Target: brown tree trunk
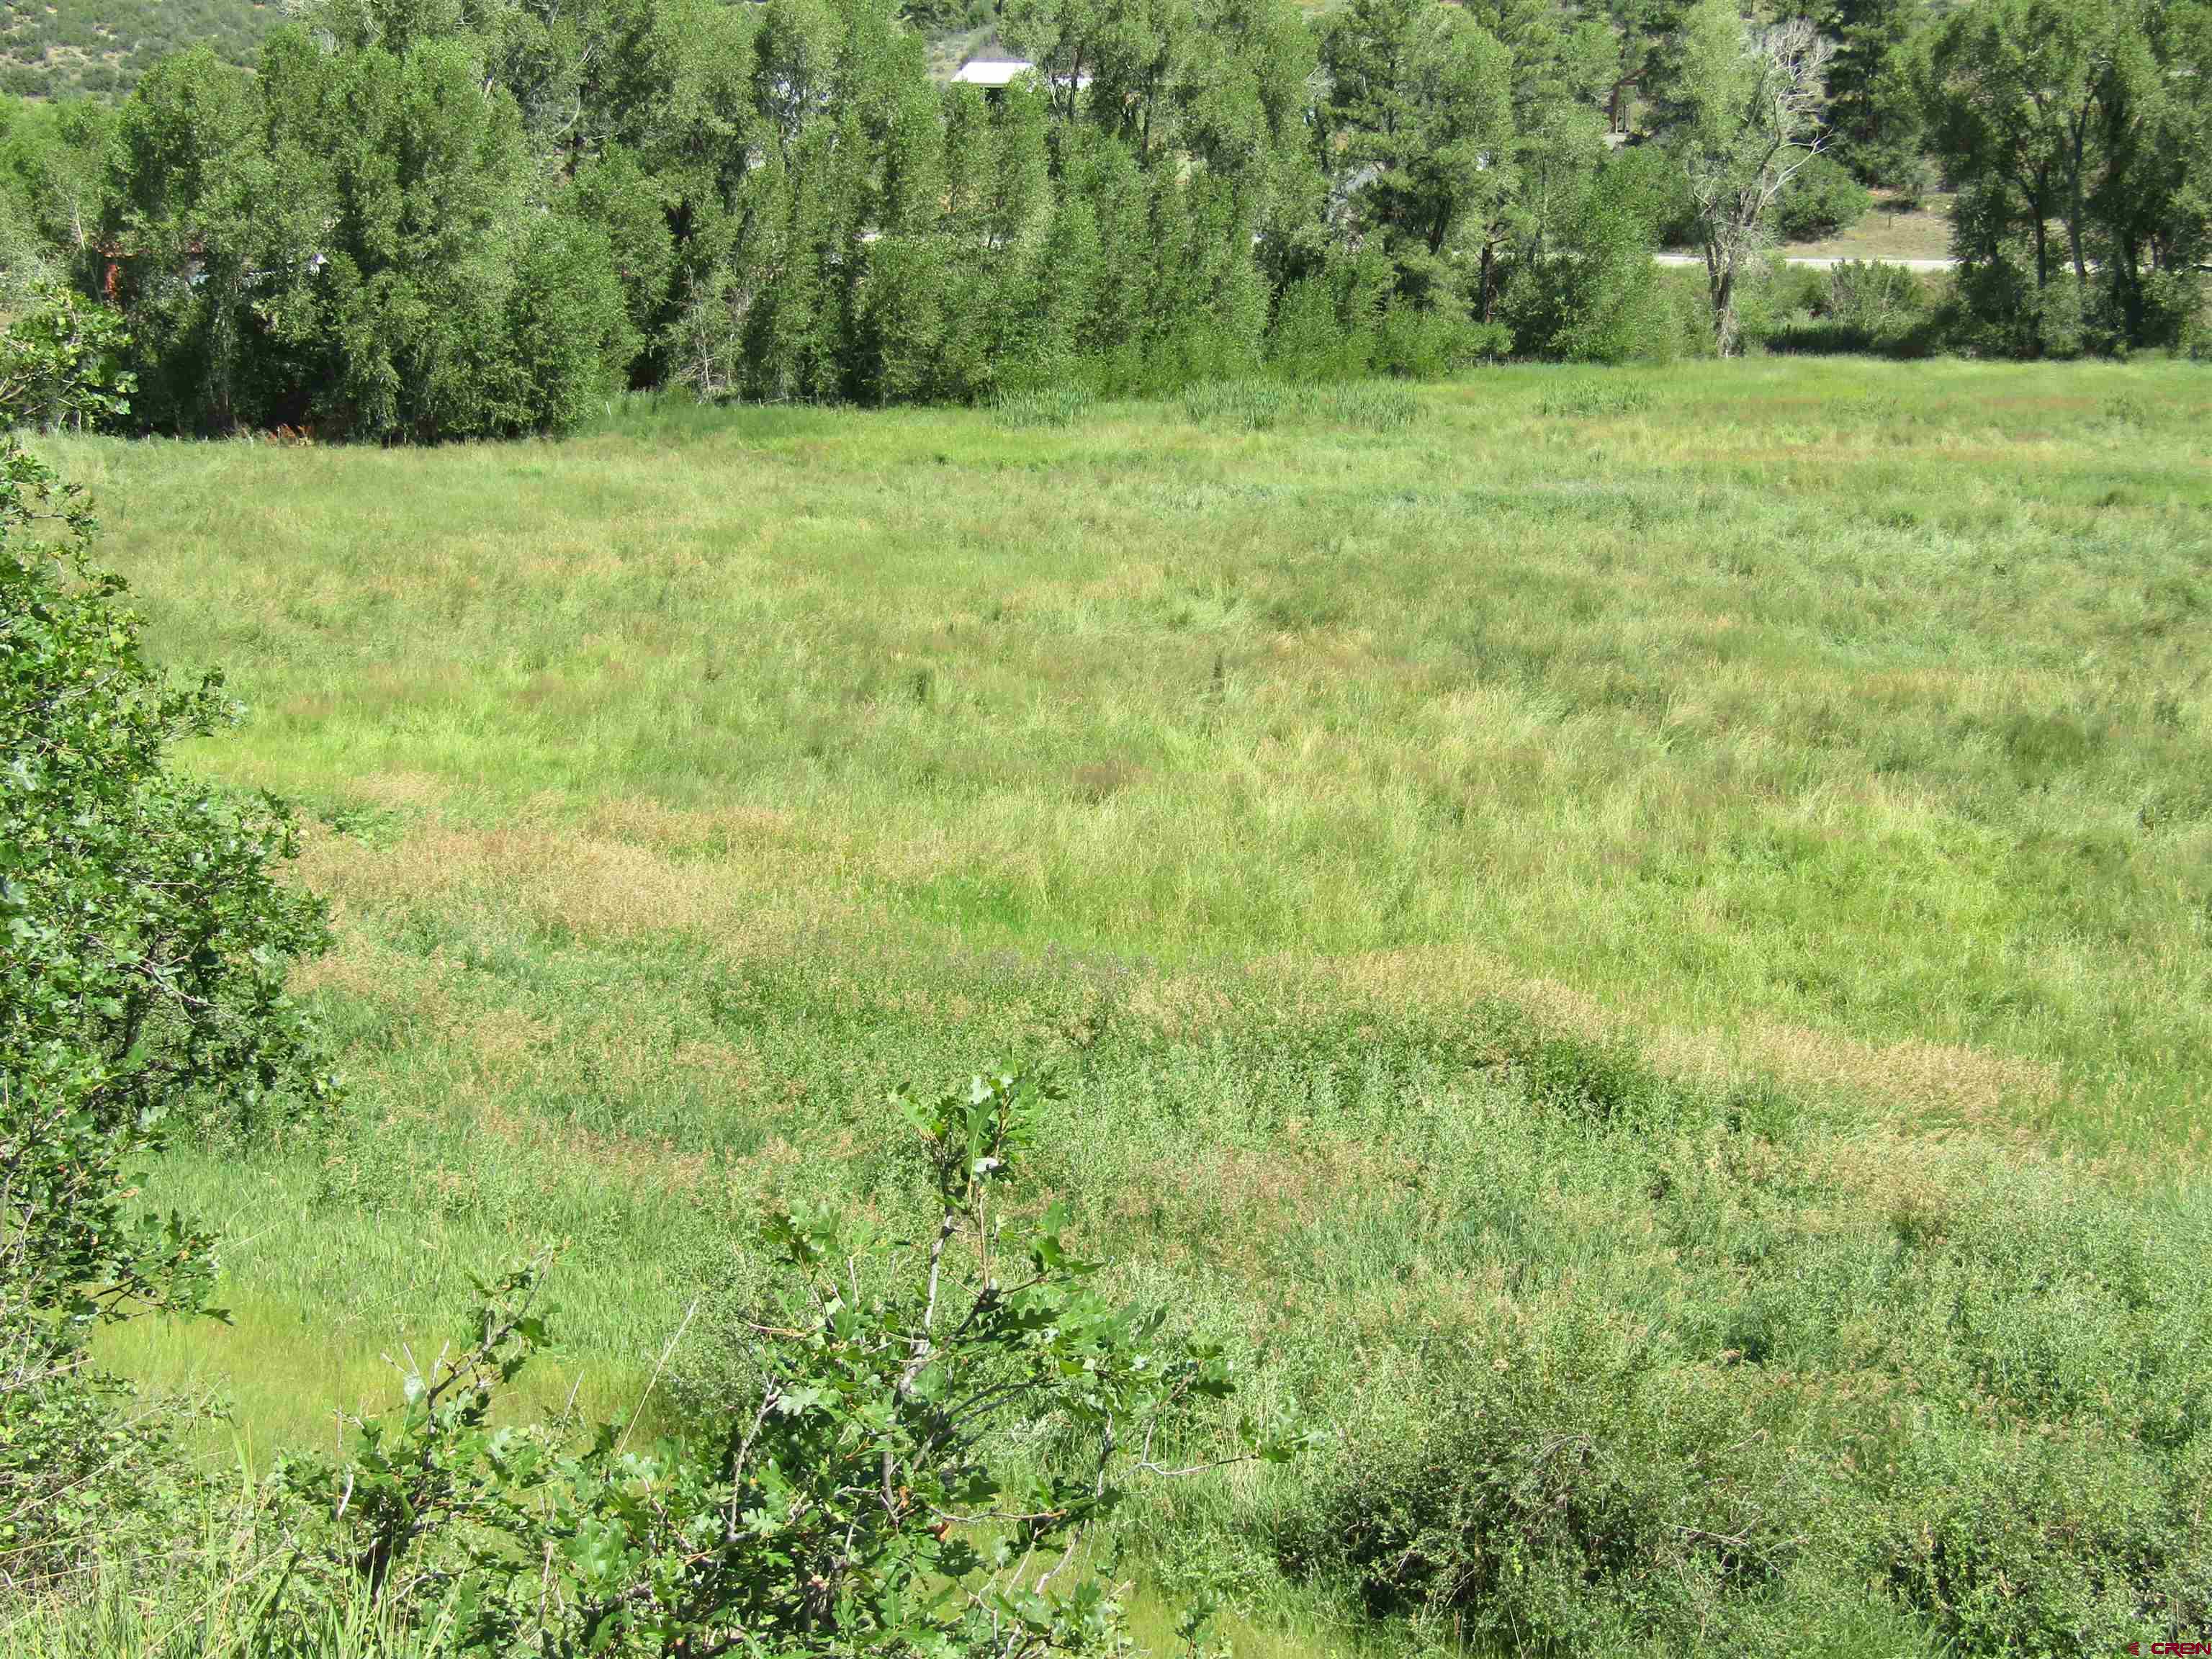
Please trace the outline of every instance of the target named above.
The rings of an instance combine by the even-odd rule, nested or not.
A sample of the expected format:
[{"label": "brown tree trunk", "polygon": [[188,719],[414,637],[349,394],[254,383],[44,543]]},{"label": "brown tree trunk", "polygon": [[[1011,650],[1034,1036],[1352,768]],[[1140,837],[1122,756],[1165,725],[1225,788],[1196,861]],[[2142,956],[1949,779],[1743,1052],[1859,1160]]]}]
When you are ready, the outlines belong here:
[{"label": "brown tree trunk", "polygon": [[1717,355],[1724,359],[1741,355],[1742,347],[1731,272],[1723,276],[1716,304],[1715,319]]},{"label": "brown tree trunk", "polygon": [[1734,290],[1735,271],[1734,262],[1715,241],[1708,240],[1705,250],[1709,282],[1709,297],[1713,308],[1717,356],[1725,358],[1741,355],[1741,343]]}]

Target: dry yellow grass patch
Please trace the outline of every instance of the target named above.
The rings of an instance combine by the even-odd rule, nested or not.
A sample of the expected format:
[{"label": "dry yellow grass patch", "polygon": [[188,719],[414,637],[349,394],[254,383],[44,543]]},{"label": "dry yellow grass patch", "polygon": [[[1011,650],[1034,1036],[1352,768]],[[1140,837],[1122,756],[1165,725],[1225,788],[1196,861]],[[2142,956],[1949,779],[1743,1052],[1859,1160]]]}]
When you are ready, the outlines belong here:
[{"label": "dry yellow grass patch", "polygon": [[539,1062],[562,1040],[560,1028],[553,1023],[512,1007],[485,1010],[460,1021],[460,1036],[477,1062],[479,1076],[494,1087],[511,1089],[535,1079],[540,1070]]},{"label": "dry yellow grass patch", "polygon": [[1872,1100],[1905,1117],[1927,1122],[1968,1125],[2025,1149],[2037,1133],[2031,1121],[2047,1112],[2058,1100],[2063,1081],[2056,1066],[2022,1056],[1913,1038],[1882,1044],[1773,1021],[1750,1019],[1737,1030],[1742,1052],[1766,1066],[1784,1085],[1826,1089]]},{"label": "dry yellow grass patch", "polygon": [[[599,823],[648,837],[644,844],[617,835],[525,821],[483,830],[425,822],[392,846],[373,847],[326,832],[305,835],[299,871],[305,883],[352,910],[474,902],[589,939],[618,939],[678,933],[708,937],[726,951],[744,952],[784,945],[801,928],[854,921],[860,913],[835,851],[804,842],[772,814],[672,814],[633,805],[608,811]],[[714,850],[713,859],[672,857],[671,846]]]},{"label": "dry yellow grass patch", "polygon": [[1914,1039],[1883,1043],[1753,1017],[1729,1027],[1692,1028],[1648,1025],[1571,984],[1520,974],[1495,958],[1474,951],[1431,948],[1363,954],[1335,963],[1331,975],[1346,988],[1380,1005],[1442,1010],[1492,999],[1519,1007],[1541,1025],[1592,1040],[1631,1043],[1655,1069],[1687,1083],[1723,1089],[1760,1075],[1819,1098],[1872,1105],[1876,1113],[1930,1123],[1968,1126],[2018,1146],[2027,1146],[2062,1092],[2060,1071],[2047,1062],[1983,1048]]},{"label": "dry yellow grass patch", "polygon": [[1108,1206],[1108,1212],[1122,1221],[1152,1224],[1176,1241],[1202,1237],[1207,1243],[1197,1253],[1211,1265],[1251,1277],[1263,1275],[1273,1245],[1307,1226],[1356,1210],[1361,1202],[1413,1187],[1421,1176],[1418,1159],[1372,1143],[1338,1136],[1304,1137],[1299,1122],[1286,1124],[1281,1140],[1263,1149],[1218,1146],[1201,1156],[1152,1159],[1136,1168]]},{"label": "dry yellow grass patch", "polygon": [[329,989],[369,1002],[386,1003],[412,995],[420,985],[421,965],[374,944],[356,933],[340,929],[337,946],[327,954],[300,965],[295,971],[290,988],[296,994],[305,994]]}]

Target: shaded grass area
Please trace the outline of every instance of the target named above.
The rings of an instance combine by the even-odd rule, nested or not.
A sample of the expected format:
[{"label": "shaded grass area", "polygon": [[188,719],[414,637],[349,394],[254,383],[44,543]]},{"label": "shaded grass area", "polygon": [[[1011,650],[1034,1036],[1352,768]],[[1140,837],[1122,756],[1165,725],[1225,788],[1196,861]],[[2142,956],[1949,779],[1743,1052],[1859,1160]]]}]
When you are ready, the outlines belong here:
[{"label": "shaded grass area", "polygon": [[1941,259],[1952,257],[1952,197],[1934,193],[1917,206],[1909,206],[1891,191],[1874,191],[1874,205],[1857,223],[1830,237],[1786,245],[1782,251],[1791,257],[1866,260]]},{"label": "shaded grass area", "polygon": [[228,1389],[258,1445],[300,1441],[386,1385],[377,1353],[448,1322],[471,1266],[564,1236],[562,1345],[534,1398],[627,1405],[696,1297],[662,1408],[709,1405],[728,1384],[722,1337],[757,1283],[746,1234],[763,1194],[827,1194],[898,1222],[914,1194],[884,1090],[1012,1054],[1057,1065],[1072,1088],[1045,1184],[1076,1195],[1121,1280],[1243,1353],[1257,1406],[1333,1424],[1340,1449],[1289,1472],[1158,1494],[1140,1525],[1170,1590],[1200,1568],[1297,1628],[1349,1605],[1474,1644],[1820,1632],[1839,1653],[2148,1633],[2201,1610],[2209,1248],[2202,1171],[2212,873],[2204,376],[2186,368],[1815,363],[1587,374],[1522,371],[1258,419],[1234,392],[1016,426],[986,415],[629,407],[579,441],[416,453],[84,441],[63,446],[173,661],[223,661],[256,717],[191,763],[300,797],[316,822],[303,874],[338,904],[339,949],[311,974],[356,1084],[345,1115],[278,1144],[209,1145],[174,1158],[159,1193],[225,1223],[233,1331],[137,1331],[116,1355],[149,1378]]}]

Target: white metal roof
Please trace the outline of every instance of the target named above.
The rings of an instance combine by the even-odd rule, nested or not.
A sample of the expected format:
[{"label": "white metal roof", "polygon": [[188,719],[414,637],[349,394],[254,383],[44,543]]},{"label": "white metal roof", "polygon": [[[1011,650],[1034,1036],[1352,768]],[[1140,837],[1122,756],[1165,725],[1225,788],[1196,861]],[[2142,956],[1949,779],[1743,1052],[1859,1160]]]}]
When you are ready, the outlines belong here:
[{"label": "white metal roof", "polygon": [[962,65],[953,77],[955,82],[988,88],[1004,88],[1022,74],[1032,71],[1036,65],[1025,60],[1013,59],[976,59]]}]

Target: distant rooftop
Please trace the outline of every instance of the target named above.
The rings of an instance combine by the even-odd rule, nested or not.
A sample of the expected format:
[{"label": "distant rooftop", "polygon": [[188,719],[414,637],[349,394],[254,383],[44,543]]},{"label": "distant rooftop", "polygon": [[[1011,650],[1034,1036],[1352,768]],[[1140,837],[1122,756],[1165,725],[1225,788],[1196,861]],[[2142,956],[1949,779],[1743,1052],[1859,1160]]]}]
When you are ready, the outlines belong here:
[{"label": "distant rooftop", "polygon": [[[963,64],[951,77],[955,84],[969,84],[989,90],[1004,89],[1022,75],[1042,72],[1029,59],[978,57]],[[1086,73],[1077,76],[1074,84],[1079,90],[1088,88],[1092,78]],[[1066,84],[1063,78],[1056,83],[1063,88]]]},{"label": "distant rooftop", "polygon": [[1036,65],[1026,60],[1010,58],[977,58],[962,65],[953,77],[955,82],[988,88],[1005,88],[1020,75],[1032,71]]}]

